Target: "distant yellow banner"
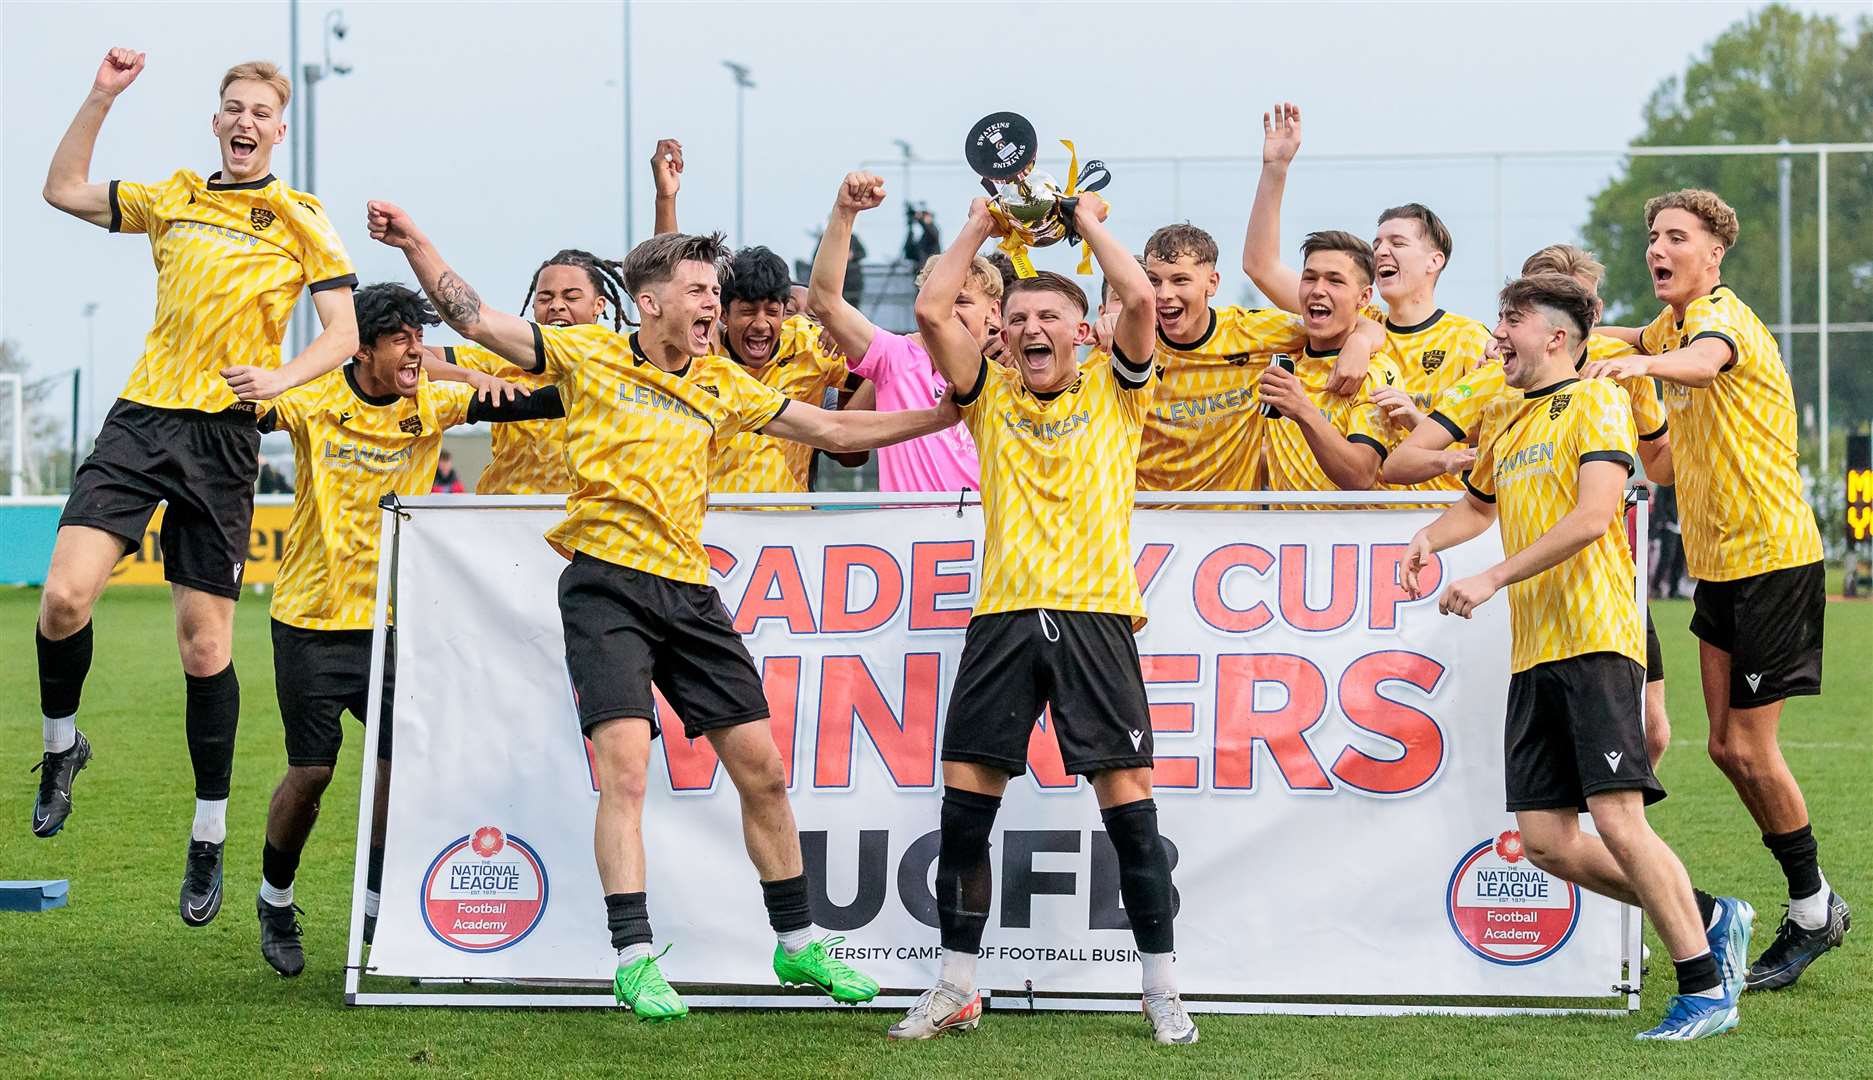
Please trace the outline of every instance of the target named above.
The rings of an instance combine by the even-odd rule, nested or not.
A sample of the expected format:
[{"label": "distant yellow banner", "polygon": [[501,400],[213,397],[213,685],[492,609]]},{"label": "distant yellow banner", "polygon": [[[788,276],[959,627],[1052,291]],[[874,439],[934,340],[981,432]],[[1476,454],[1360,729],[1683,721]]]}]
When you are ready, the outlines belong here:
[{"label": "distant yellow banner", "polygon": [[[284,554],[291,507],[289,498],[282,504],[262,504],[255,507],[243,580],[244,584],[272,584]],[[159,535],[165,509],[159,507],[146,529],[140,547],[118,563],[111,578],[112,584],[165,585]]]}]

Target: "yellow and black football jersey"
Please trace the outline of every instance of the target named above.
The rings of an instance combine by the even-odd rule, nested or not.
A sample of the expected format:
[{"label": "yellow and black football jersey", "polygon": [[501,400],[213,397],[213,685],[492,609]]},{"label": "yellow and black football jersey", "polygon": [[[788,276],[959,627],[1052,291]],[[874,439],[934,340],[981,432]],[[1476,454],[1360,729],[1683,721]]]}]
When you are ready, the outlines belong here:
[{"label": "yellow and black football jersey", "polygon": [[[1445,391],[1472,378],[1481,369],[1501,366],[1486,356],[1485,349],[1492,335],[1482,323],[1438,309],[1423,322],[1410,326],[1399,326],[1388,318],[1384,324],[1388,337],[1382,353],[1391,359],[1398,369],[1401,388],[1410,395],[1419,410],[1429,415]],[[1423,483],[1405,486],[1402,490],[1456,490],[1461,486],[1457,477],[1441,476]]]},{"label": "yellow and black football jersey", "polygon": [[[1402,438],[1371,398],[1380,387],[1396,385],[1399,373],[1388,356],[1374,355],[1360,390],[1352,395],[1333,395],[1325,389],[1340,350],[1317,352],[1306,348],[1296,362],[1294,372],[1310,399],[1336,431],[1350,440],[1371,446],[1382,461]],[[1272,491],[1339,491],[1322,469],[1298,423],[1284,419],[1270,419],[1265,427],[1263,487]]]},{"label": "yellow and black football jersey", "polygon": [[565,557],[577,551],[605,561],[682,582],[707,584],[708,562],[700,538],[713,460],[733,436],[762,428],[786,407],[788,399],[751,377],[734,361],[713,354],[694,358],[681,372],[665,372],[640,351],[636,337],[588,323],[572,327],[536,327],[546,372],[560,389],[568,424],[568,458],[575,486],[568,500],[567,518],[547,534],[548,541]]},{"label": "yellow and black football jersey", "polygon": [[1131,524],[1139,443],[1152,392],[1153,367],[1137,370],[1097,350],[1081,363],[1075,382],[1053,395],[1036,396],[1014,370],[985,361],[975,394],[960,405],[981,457],[985,539],[976,615],[1032,609],[1115,613],[1129,616],[1138,627],[1146,616],[1132,563]]},{"label": "yellow and black football jersey", "polygon": [[215,412],[234,406],[238,401],[218,372],[232,365],[278,368],[284,331],[301,291],[355,286],[356,275],[337,234],[314,196],[293,190],[272,175],[249,183],[228,184],[184,170],[152,186],[122,180],[110,182],[111,232],[148,234],[157,273],[157,309],[142,355],[121,397],[147,406]]},{"label": "yellow and black football jersey", "polygon": [[1194,342],[1173,343],[1159,333],[1157,384],[1146,418],[1136,470],[1139,491],[1253,490],[1256,485],[1263,442],[1264,420],[1255,392],[1257,378],[1275,355],[1299,356],[1308,341],[1299,317],[1278,309],[1250,309],[1233,306],[1212,310],[1207,331]]},{"label": "yellow and black football jersey", "polygon": [[[491,428],[491,459],[474,485],[476,494],[566,494],[574,488],[566,456],[567,420],[559,418],[493,424]],[[453,346],[442,349],[447,362],[491,375],[535,390],[554,383],[545,373],[527,372],[489,351],[475,346]]]},{"label": "yellow and black football jersey", "polygon": [[[1448,431],[1452,439],[1474,445],[1483,412],[1499,394],[1520,392],[1507,387],[1501,364],[1491,363],[1479,369],[1469,378],[1445,390],[1434,405],[1429,416]],[[1648,441],[1659,438],[1669,429],[1655,380],[1648,377],[1629,377],[1617,381],[1628,392],[1637,438]],[[1589,335],[1583,363],[1612,358],[1634,352],[1633,348],[1618,339],[1603,335]]]},{"label": "yellow and black football jersey", "polygon": [[[715,461],[710,486],[712,491],[728,493],[807,492],[813,448],[798,442],[747,431],[730,439]],[[788,399],[820,406],[828,389],[843,385],[849,374],[845,361],[828,355],[819,344],[821,328],[801,315],[785,320],[771,359],[759,367],[741,365],[750,376]]]},{"label": "yellow and black football jersey", "polygon": [[1822,549],[1814,513],[1805,500],[1798,467],[1797,420],[1791,384],[1773,335],[1728,286],[1719,285],[1710,295],[1693,300],[1680,321],[1668,307],[1643,332],[1643,352],[1654,355],[1685,347],[1702,338],[1718,338],[1729,344],[1733,360],[1710,385],[1698,389],[1663,380],[1664,405],[1672,427],[1674,465],[1688,572],[1697,580],[1728,581],[1821,561]]},{"label": "yellow and black football jersey", "polygon": [[[1559,523],[1578,503],[1580,469],[1590,462],[1611,461],[1630,471],[1636,447],[1628,392],[1610,380],[1568,380],[1540,390],[1500,395],[1485,409],[1475,465],[1463,482],[1475,497],[1496,504],[1503,551],[1510,556],[1526,548]],[[1604,533],[1579,553],[1541,573],[1508,586],[1512,633],[1511,670],[1518,673],[1543,663],[1596,652],[1615,652],[1645,664],[1645,637],[1635,598],[1635,570],[1622,513],[1613,513]]]},{"label": "yellow and black football jersey", "polygon": [[295,462],[295,493],[285,552],[278,572],[270,611],[274,620],[311,631],[371,629],[376,591],[381,517],[378,500],[386,494],[415,495],[432,490],[444,430],[466,421],[474,392],[464,384],[420,381],[416,397],[367,395],[357,384],[354,367],[350,363],[260,405],[259,428],[286,431],[292,438]]}]

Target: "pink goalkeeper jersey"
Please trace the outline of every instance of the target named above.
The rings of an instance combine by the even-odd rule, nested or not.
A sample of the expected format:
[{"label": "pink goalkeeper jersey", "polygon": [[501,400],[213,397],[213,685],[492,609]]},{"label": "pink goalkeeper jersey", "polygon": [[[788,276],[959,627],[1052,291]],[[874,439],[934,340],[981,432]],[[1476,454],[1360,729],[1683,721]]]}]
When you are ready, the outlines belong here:
[{"label": "pink goalkeeper jersey", "polygon": [[[959,423],[949,429],[875,451],[879,457],[880,490],[888,492],[914,492],[979,490],[980,467],[976,447],[966,427]],[[887,412],[929,408],[947,392],[948,383],[937,373],[925,348],[905,336],[877,330],[864,357],[849,370],[875,383],[878,410]]]}]

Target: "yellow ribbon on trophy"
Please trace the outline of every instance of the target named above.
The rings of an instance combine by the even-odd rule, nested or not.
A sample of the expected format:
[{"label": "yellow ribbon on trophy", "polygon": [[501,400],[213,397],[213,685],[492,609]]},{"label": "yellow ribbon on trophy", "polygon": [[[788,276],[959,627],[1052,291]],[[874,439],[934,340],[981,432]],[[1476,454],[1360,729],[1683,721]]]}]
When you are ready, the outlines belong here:
[{"label": "yellow ribbon on trophy", "polygon": [[[997,247],[1008,255],[1018,277],[1025,279],[1037,276],[1027,251],[1036,238],[1031,225],[1015,220],[997,200],[990,199],[989,212],[1003,232],[1003,237]],[[1062,198],[1072,198],[1079,192],[1080,164],[1074,142],[1062,139],[1061,143],[1070,151],[1070,165]],[[1083,241],[1080,245],[1081,256],[1076,273],[1083,276],[1091,276],[1093,262],[1089,245]],[[1072,231],[1070,221],[1061,223],[1069,235]]]}]

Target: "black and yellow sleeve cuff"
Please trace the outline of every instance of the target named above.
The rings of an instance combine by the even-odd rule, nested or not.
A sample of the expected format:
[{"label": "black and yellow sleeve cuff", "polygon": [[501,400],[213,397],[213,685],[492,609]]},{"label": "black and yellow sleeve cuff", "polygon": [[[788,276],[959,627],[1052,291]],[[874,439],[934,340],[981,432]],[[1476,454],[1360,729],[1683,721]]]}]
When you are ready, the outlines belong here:
[{"label": "black and yellow sleeve cuff", "polygon": [[1465,437],[1465,432],[1455,421],[1440,411],[1433,411],[1428,417],[1444,428],[1454,441],[1463,441]]},{"label": "black and yellow sleeve cuff", "polygon": [[966,394],[958,393],[955,397],[956,402],[959,407],[968,407],[974,404],[982,393],[989,375],[987,358],[983,357],[980,361],[977,377],[974,387]]},{"label": "black and yellow sleeve cuff", "polygon": [[1378,454],[1381,463],[1387,458],[1388,454],[1387,448],[1376,439],[1361,432],[1348,436],[1348,442],[1369,447]]},{"label": "black and yellow sleeve cuff", "polygon": [[1728,335],[1722,332],[1714,330],[1707,330],[1699,333],[1692,338],[1693,342],[1706,339],[1714,339],[1722,341],[1730,348],[1731,357],[1723,366],[1722,370],[1727,371],[1737,363],[1740,353],[1733,339]]},{"label": "black and yellow sleeve cuff", "polygon": [[1462,477],[1463,486],[1471,496],[1485,503],[1493,504],[1496,500],[1494,495],[1482,492],[1470,482],[1470,472],[1465,472]]},{"label": "black and yellow sleeve cuff", "polygon": [[351,273],[313,283],[307,286],[309,292],[316,294],[328,290],[340,288],[355,288],[359,280],[355,273]]},{"label": "black and yellow sleeve cuff", "polygon": [[1631,456],[1624,451],[1616,450],[1597,450],[1587,452],[1580,455],[1579,462],[1583,465],[1590,462],[1603,461],[1608,461],[1620,464],[1626,469],[1629,474],[1633,471],[1633,462]]}]

